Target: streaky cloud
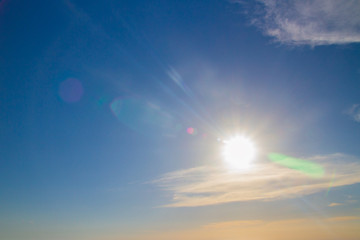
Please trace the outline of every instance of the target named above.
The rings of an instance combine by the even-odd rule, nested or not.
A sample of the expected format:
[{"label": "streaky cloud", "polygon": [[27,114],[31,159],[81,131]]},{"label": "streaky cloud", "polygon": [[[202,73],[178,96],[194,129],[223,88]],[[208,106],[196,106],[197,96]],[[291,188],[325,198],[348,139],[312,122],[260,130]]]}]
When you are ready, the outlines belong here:
[{"label": "streaky cloud", "polygon": [[338,153],[329,155],[317,156],[305,159],[320,165],[324,168],[324,175],[320,178],[313,178],[299,171],[268,161],[263,161],[249,171],[239,172],[230,172],[226,169],[220,166],[203,166],[171,172],[165,174],[152,182],[165,191],[170,192],[173,196],[172,202],[162,207],[192,207],[222,204],[232,202],[251,201],[255,200],[266,201],[281,199],[295,198],[319,192],[328,190],[331,182],[332,188],[360,183],[360,161],[353,157],[343,154]]},{"label": "streaky cloud", "polygon": [[360,123],[360,104],[353,104],[351,108],[348,109],[344,112],[347,114],[355,121]]},{"label": "streaky cloud", "polygon": [[[265,0],[258,0],[254,11],[251,12],[252,23],[262,29],[264,34],[272,37],[278,42],[291,45],[308,45],[315,46],[322,45],[343,44],[356,43],[360,42],[360,1],[356,0],[301,0],[287,1]],[[243,1],[235,1],[241,4]]]},{"label": "streaky cloud", "polygon": [[341,206],[344,204],[340,203],[332,202],[334,203],[330,203],[328,206],[328,207],[332,207]]},{"label": "streaky cloud", "polygon": [[[188,229],[161,231],[154,231],[143,234],[138,234],[128,239],[135,240],[166,240],[170,239],[175,240],[181,240],[185,239],[190,240],[241,240],[254,239],[258,240],[262,239],[271,240],[302,240],[306,239],[329,240],[341,239],[344,240],[353,240],[358,239],[359,233],[359,229],[358,225],[359,217],[350,215],[341,215],[325,218],[303,218],[277,219],[270,220],[264,219],[244,219],[231,221],[215,222],[211,222],[201,226]],[[120,239],[113,237],[114,240]]]}]

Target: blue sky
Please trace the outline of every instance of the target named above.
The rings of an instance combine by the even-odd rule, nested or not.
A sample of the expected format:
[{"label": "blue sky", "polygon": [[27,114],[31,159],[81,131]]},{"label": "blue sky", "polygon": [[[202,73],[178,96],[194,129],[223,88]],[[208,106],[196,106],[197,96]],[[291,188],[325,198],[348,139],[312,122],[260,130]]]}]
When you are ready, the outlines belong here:
[{"label": "blue sky", "polygon": [[[166,239],[170,236],[191,239],[212,239],[206,233],[213,231],[213,239],[222,228],[229,238],[240,238],[232,228],[270,222],[277,227],[299,223],[312,239],[334,239],[326,235],[319,237],[305,220],[321,223],[321,229],[330,228],[339,221],[348,231],[347,235],[339,229],[335,236],[345,239],[355,239],[360,233],[355,230],[359,227],[360,115],[360,19],[357,13],[360,7],[359,1],[223,1],[82,1],[68,0],[52,2],[39,0],[31,1],[1,0],[0,5],[0,197],[0,239]],[[255,170],[233,174],[225,170],[221,150],[226,140],[235,135],[243,135],[253,140],[258,150]],[[325,176],[316,180],[295,170],[271,163],[267,157],[269,153],[279,153],[319,164],[325,169]],[[273,239],[287,239],[288,233],[284,232]],[[264,233],[256,237],[268,236],[268,228],[260,226]],[[261,231],[249,229],[248,236]]]}]

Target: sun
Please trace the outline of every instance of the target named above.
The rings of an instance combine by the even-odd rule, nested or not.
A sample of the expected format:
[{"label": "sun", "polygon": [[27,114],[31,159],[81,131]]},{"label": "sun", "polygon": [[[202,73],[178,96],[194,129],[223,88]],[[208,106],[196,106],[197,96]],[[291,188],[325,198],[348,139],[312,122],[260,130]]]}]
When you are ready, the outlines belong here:
[{"label": "sun", "polygon": [[246,170],[251,168],[253,160],[255,159],[256,153],[256,149],[255,145],[251,140],[244,136],[237,136],[227,140],[223,141],[224,145],[223,149],[223,153],[224,161],[231,170]]}]

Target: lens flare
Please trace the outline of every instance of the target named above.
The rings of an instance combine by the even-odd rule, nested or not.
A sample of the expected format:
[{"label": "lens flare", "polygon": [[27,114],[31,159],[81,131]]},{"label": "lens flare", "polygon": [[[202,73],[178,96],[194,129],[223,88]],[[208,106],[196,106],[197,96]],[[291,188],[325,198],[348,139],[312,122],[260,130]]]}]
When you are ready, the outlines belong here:
[{"label": "lens flare", "polygon": [[325,172],[322,166],[318,164],[308,161],[300,159],[295,158],[281,154],[275,153],[270,153],[268,156],[270,160],[276,163],[281,165],[298,171],[315,178],[319,178],[323,176]]},{"label": "lens flare", "polygon": [[116,118],[122,123],[129,128],[139,133],[150,135],[154,134],[171,137],[175,136],[181,130],[181,126],[171,114],[163,110],[157,105],[143,99],[137,98],[123,98],[119,97],[114,99],[110,104],[110,109]]},{"label": "lens flare", "polygon": [[197,130],[194,128],[190,127],[186,129],[187,133],[190,135],[196,135],[197,134]]},{"label": "lens flare", "polygon": [[78,79],[74,78],[69,78],[60,83],[59,90],[59,95],[63,101],[70,103],[78,102],[82,97],[84,92],[82,84]]}]

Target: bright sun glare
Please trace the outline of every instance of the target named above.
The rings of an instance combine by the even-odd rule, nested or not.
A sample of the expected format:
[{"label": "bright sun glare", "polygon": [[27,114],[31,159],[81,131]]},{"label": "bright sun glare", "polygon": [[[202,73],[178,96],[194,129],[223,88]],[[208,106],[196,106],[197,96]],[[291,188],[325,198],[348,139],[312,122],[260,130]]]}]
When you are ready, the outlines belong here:
[{"label": "bright sun glare", "polygon": [[237,136],[225,141],[224,142],[223,154],[224,160],[228,167],[232,170],[245,170],[250,168],[255,157],[256,153],[256,149],[254,143],[249,139],[243,136]]}]

